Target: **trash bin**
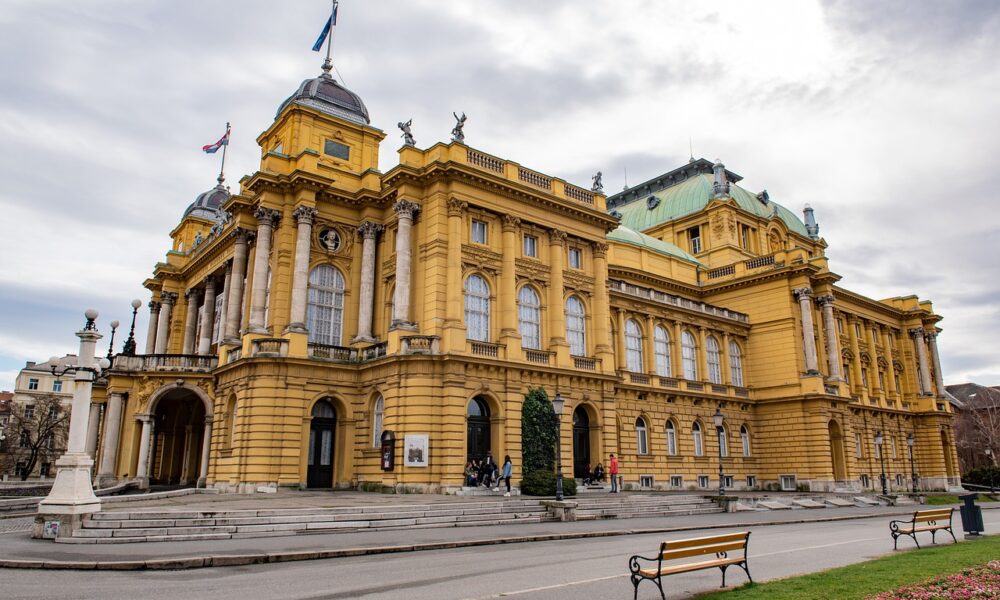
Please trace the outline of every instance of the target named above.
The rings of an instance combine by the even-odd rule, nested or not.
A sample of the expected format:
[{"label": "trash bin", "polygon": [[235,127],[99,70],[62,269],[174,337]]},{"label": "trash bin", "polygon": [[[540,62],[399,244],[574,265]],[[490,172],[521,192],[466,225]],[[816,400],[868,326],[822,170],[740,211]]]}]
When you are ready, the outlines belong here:
[{"label": "trash bin", "polygon": [[975,504],[975,500],[979,494],[974,493],[958,496],[965,503],[960,508],[963,529],[967,536],[980,536],[984,531],[984,525],[981,508]]}]

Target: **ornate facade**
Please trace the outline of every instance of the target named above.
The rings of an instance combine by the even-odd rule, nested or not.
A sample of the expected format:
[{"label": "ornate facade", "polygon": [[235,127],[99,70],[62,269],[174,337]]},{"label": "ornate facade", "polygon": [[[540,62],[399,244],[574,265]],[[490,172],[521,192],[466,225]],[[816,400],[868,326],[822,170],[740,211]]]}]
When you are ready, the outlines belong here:
[{"label": "ornate facade", "polygon": [[[669,489],[716,488],[720,453],[728,488],[875,489],[883,463],[892,490],[908,489],[913,469],[926,489],[957,483],[956,459],[935,338],[939,319],[929,303],[912,296],[875,301],[838,286],[809,208],[804,221],[768,198],[738,187],[739,176],[716,163],[698,159],[611,198],[457,142],[399,148],[399,164],[383,173],[377,166],[383,132],[373,127],[361,99],[325,74],[306,81],[282,104],[272,125],[259,136],[261,168],[241,181],[238,195],[219,186],[198,197],[172,232],[173,246],[145,284],[152,296],[150,326],[143,355],[117,355],[103,396],[97,478],[103,481],[137,478],[144,482],[191,483],[248,491],[262,485],[337,488],[373,483],[433,490],[460,488],[466,458],[490,451],[520,464],[520,404],[527,389],[540,386],[564,399],[562,453],[577,471],[619,453],[626,484]],[[395,437],[392,470],[383,469],[382,433]],[[711,419],[718,408],[725,420],[720,433]],[[913,434],[913,463],[905,439]],[[874,435],[884,439],[880,459]]]}]

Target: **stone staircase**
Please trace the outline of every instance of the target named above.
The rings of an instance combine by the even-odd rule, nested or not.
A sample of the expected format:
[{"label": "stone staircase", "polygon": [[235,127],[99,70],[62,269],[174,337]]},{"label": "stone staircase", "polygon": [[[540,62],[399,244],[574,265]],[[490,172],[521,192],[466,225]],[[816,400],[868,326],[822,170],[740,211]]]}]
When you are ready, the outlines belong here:
[{"label": "stone staircase", "polygon": [[616,494],[612,495],[586,494],[575,499],[579,504],[576,511],[577,520],[618,519],[721,513],[723,509],[710,499],[695,495],[638,495]]}]

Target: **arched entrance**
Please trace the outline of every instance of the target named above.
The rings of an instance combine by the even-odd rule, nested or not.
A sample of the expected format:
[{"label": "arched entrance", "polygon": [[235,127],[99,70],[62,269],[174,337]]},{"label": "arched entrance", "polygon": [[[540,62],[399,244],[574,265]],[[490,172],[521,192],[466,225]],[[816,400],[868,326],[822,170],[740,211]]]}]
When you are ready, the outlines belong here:
[{"label": "arched entrance", "polygon": [[324,399],[317,402],[312,409],[311,416],[308,455],[307,480],[307,488],[333,488],[333,466],[334,434],[336,426],[336,413],[332,404],[328,400]]},{"label": "arched entrance", "polygon": [[470,401],[467,408],[467,460],[480,459],[484,458],[491,449],[490,414],[487,402],[482,398],[477,396]]},{"label": "arched entrance", "polygon": [[828,429],[830,441],[832,468],[835,482],[839,482],[846,481],[847,477],[844,454],[843,435],[842,431],[837,421],[831,420],[828,425]]},{"label": "arched entrance", "polygon": [[573,466],[575,478],[583,478],[587,476],[587,468],[591,463],[590,430],[590,419],[584,406],[578,406],[573,413]]},{"label": "arched entrance", "polygon": [[194,484],[198,481],[205,425],[205,404],[201,397],[186,388],[178,388],[169,391],[156,402],[153,413],[153,437],[150,451],[151,455],[149,474],[150,483],[157,485],[183,485]]}]

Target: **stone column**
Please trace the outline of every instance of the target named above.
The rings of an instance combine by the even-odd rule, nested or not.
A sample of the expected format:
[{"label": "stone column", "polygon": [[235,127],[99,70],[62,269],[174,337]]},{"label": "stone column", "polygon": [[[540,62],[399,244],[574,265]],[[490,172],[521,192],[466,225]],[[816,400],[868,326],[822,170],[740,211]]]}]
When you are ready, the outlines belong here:
[{"label": "stone column", "polygon": [[[501,338],[519,337],[516,296],[516,272],[515,261],[517,250],[516,244],[518,231],[521,219],[510,215],[502,215],[502,255],[499,296],[500,302],[500,312]],[[550,304],[549,312],[560,310],[559,306]],[[508,346],[508,351],[512,349]]]},{"label": "stone column", "polygon": [[926,332],[925,338],[929,344],[934,364],[935,383],[937,388],[937,395],[943,398],[945,390],[943,376],[938,348],[936,342],[937,332]]},{"label": "stone column", "polygon": [[102,443],[101,459],[98,474],[98,487],[106,487],[114,482],[116,478],[116,469],[121,422],[121,417],[124,395],[120,392],[110,392],[108,396],[107,406],[105,411],[104,432]]},{"label": "stone column", "polygon": [[[378,234],[383,230],[383,226],[371,221],[365,221],[358,227],[358,232],[362,239],[362,254],[361,279],[359,299],[358,326],[357,336],[351,342],[375,342],[372,332],[373,322],[373,307],[375,287],[376,251],[376,243]],[[449,292],[458,295],[454,289],[449,287]]]},{"label": "stone column", "polygon": [[615,341],[616,345],[617,363],[617,369],[623,371],[627,370],[627,361],[625,345],[625,332],[626,314],[624,309],[619,308],[617,311],[617,336]]},{"label": "stone column", "polygon": [[182,347],[182,354],[189,355],[194,354],[197,343],[196,337],[198,308],[200,291],[193,288],[185,292],[186,306],[186,315],[184,333],[184,337]]},{"label": "stone column", "polygon": [[136,417],[142,424],[136,477],[141,488],[148,488],[149,482],[149,462],[152,431],[152,416],[147,414],[136,415]]},{"label": "stone column", "polygon": [[193,426],[189,424],[184,427],[184,436],[182,460],[181,466],[180,481],[182,485],[188,483],[190,476],[190,466],[193,441]]},{"label": "stone column", "polygon": [[593,303],[593,317],[589,328],[593,333],[596,356],[601,358],[604,370],[610,370],[612,352],[609,335],[610,329],[610,305],[608,287],[607,258],[608,244],[603,242],[594,242],[592,246],[594,261],[594,271],[595,285]]},{"label": "stone column", "polygon": [[894,352],[891,343],[890,329],[882,327],[880,331],[886,360],[888,365],[888,371],[886,374],[886,385],[888,394],[892,395],[901,394],[902,390],[897,390],[895,384]]},{"label": "stone column", "polygon": [[463,324],[462,266],[462,227],[463,215],[468,206],[466,202],[453,198],[448,201],[447,288],[449,292],[446,307],[446,321],[459,326]]},{"label": "stone column", "polygon": [[222,293],[223,299],[219,310],[219,314],[218,318],[219,324],[218,342],[220,347],[225,337],[225,329],[228,317],[228,312],[229,296],[231,288],[232,274],[232,261],[228,260],[225,264],[225,270]]},{"label": "stone column", "polygon": [[841,369],[841,359],[839,347],[839,336],[837,330],[834,316],[833,305],[835,299],[832,294],[816,297],[817,302],[820,306],[823,314],[823,318],[827,348],[827,354],[829,374],[830,379],[834,381],[843,381],[843,376]]},{"label": "stone column", "polygon": [[155,345],[158,319],[161,308],[160,302],[151,301],[147,304],[150,310],[150,316],[148,326],[145,350],[145,354],[153,354],[155,349]]},{"label": "stone column", "polygon": [[683,364],[682,349],[682,342],[683,324],[679,321],[674,321],[671,342],[671,349],[672,377],[679,379],[685,379]]},{"label": "stone column", "polygon": [[929,366],[924,337],[926,331],[921,327],[909,329],[909,331],[916,349],[918,361],[918,372],[919,382],[921,387],[920,392],[923,395],[933,395],[929,371]]},{"label": "stone column", "polygon": [[851,316],[848,320],[848,334],[851,352],[853,356],[850,367],[852,371],[852,393],[859,388],[863,393],[866,389],[863,382],[861,373],[860,350],[859,341],[856,334],[857,326],[857,317]]},{"label": "stone column", "polygon": [[726,385],[733,385],[730,358],[730,334],[725,332],[722,335],[721,362],[720,369],[721,367],[722,382]]},{"label": "stone column", "polygon": [[208,355],[212,342],[213,327],[215,320],[216,294],[216,285],[213,277],[209,276],[204,281],[204,310],[202,316],[200,338],[198,344],[197,353],[201,355]]},{"label": "stone column", "polygon": [[317,212],[316,208],[304,205],[297,207],[293,213],[297,223],[297,229],[291,297],[290,320],[285,331],[293,332],[306,333],[307,329],[305,324],[310,258],[311,236],[312,228]]},{"label": "stone column", "polygon": [[654,337],[655,323],[655,318],[651,315],[646,315],[646,334],[644,337],[643,349],[644,359],[644,368],[646,373],[651,374],[656,374],[655,335]]},{"label": "stone column", "polygon": [[[415,329],[415,325],[410,319],[410,287],[412,263],[411,249],[412,243],[411,239],[413,220],[419,209],[418,204],[405,200],[400,200],[393,206],[398,218],[398,226],[396,238],[396,268],[393,313],[391,328],[410,329]],[[458,289],[452,292],[458,294]]]},{"label": "stone column", "polygon": [[249,232],[241,229],[233,231],[234,243],[234,255],[232,263],[231,284],[227,292],[227,301],[224,343],[231,345],[240,345],[240,334],[239,329],[240,325],[244,292],[244,281],[247,267]]},{"label": "stone column", "polygon": [[564,276],[565,250],[567,233],[552,229],[549,233],[550,271],[550,278],[548,304],[549,308],[548,315],[550,350],[557,352],[557,364],[566,364],[569,360],[568,347],[565,337]]},{"label": "stone column", "polygon": [[279,211],[272,209],[261,207],[256,210],[255,215],[258,221],[257,238],[257,243],[255,251],[249,329],[250,333],[267,334],[265,318],[269,263],[272,231],[278,220],[280,215]]},{"label": "stone column", "polygon": [[95,403],[91,403],[89,413],[87,434],[86,447],[86,451],[93,461],[96,457],[96,453],[98,440],[100,419],[100,405]]},{"label": "stone column", "polygon": [[157,326],[154,354],[163,354],[167,352],[168,345],[170,317],[172,308],[178,297],[177,293],[167,292],[161,292],[161,306]]},{"label": "stone column", "polygon": [[806,371],[807,375],[819,375],[817,353],[813,328],[812,309],[811,303],[812,291],[809,287],[793,289],[793,293],[800,304],[803,339],[805,355]]},{"label": "stone column", "polygon": [[698,326],[698,346],[696,354],[696,359],[698,367],[698,375],[700,381],[709,381],[709,377],[707,361],[707,329],[703,326]]},{"label": "stone column", "polygon": [[211,444],[212,428],[212,420],[210,417],[205,419],[199,472],[199,476],[196,487],[205,487],[207,480]]}]

